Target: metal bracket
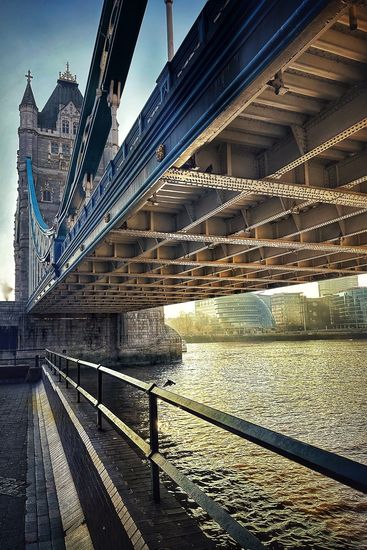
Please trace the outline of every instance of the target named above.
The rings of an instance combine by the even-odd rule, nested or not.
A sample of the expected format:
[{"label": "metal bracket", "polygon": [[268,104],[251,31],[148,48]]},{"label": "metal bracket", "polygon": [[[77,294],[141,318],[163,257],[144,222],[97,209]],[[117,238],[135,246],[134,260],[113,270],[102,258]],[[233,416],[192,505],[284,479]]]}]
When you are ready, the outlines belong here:
[{"label": "metal bracket", "polygon": [[146,391],[145,389],[145,393],[149,394],[156,386],[157,388],[157,384],[156,383],[152,383]]}]

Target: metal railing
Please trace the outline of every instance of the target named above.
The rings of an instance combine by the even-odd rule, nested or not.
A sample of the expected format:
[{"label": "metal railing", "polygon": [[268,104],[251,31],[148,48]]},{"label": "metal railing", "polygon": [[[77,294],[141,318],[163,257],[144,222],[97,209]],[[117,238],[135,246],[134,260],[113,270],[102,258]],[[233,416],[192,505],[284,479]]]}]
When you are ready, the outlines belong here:
[{"label": "metal railing", "polygon": [[25,348],[21,349],[0,349],[0,365],[9,366],[18,366],[19,364],[24,365],[24,362],[29,363],[29,362],[34,363],[35,367],[39,365],[39,359],[44,353],[44,348]]},{"label": "metal railing", "polygon": [[[209,497],[202,491],[159,452],[158,413],[158,399],[159,399],[209,423],[284,457],[359,491],[367,494],[367,466],[362,464],[249,422],[159,387],[155,383],[150,384],[103,366],[65,355],[46,349],[46,361],[55,374],[57,373],[60,381],[65,380],[67,389],[71,385],[77,392],[77,401],[80,402],[81,395],[94,406],[97,412],[97,425],[101,429],[103,417],[111,423],[115,429],[123,434],[141,450],[150,462],[152,479],[152,492],[155,502],[160,503],[159,471],[162,470],[200,506],[237,542],[243,547],[253,550],[264,547],[261,542],[244,527],[231,517],[226,510]],[[103,375],[107,375],[147,394],[149,406],[149,443],[125,423],[103,404]],[[96,370],[97,393],[96,398],[81,386],[81,366]],[[69,375],[70,364],[76,365],[77,379],[73,380]]]}]

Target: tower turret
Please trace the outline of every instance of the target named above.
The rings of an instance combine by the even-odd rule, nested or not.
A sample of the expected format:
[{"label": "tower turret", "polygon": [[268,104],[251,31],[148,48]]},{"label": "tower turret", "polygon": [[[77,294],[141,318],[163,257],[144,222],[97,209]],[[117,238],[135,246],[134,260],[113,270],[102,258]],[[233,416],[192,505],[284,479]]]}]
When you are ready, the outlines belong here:
[{"label": "tower turret", "polygon": [[27,75],[25,75],[27,79],[27,83],[25,91],[20,106],[19,104],[20,118],[20,128],[32,129],[37,128],[37,122],[38,110],[33,93],[31,86],[31,80],[33,77],[29,69]]}]

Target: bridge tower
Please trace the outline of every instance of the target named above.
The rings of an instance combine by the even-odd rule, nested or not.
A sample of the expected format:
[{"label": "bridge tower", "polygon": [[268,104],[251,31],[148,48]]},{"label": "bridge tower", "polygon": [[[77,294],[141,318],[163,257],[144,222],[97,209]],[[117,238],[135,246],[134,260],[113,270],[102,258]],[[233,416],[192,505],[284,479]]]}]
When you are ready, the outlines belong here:
[{"label": "bridge tower", "polygon": [[[31,239],[29,225],[29,213],[26,159],[31,158],[37,200],[42,216],[49,227],[54,224],[63,194],[82,107],[83,97],[79,89],[76,76],[71,73],[67,62],[65,71],[59,74],[56,85],[42,110],[38,110],[31,83],[32,76],[29,70],[26,76],[27,81],[20,107],[19,146],[17,163],[18,175],[18,192],[15,219],[14,245],[15,265],[15,307],[10,325],[18,325],[18,348],[42,348],[49,347],[72,350],[87,357],[105,361],[109,358],[134,362],[155,362],[180,356],[181,341],[164,322],[163,308],[143,312],[67,317],[37,316],[26,314],[26,307],[31,288],[29,284]],[[87,200],[104,173],[108,164],[118,152],[118,126],[116,114],[119,103],[119,94],[111,90],[108,101],[111,111],[112,124],[96,175],[85,190]]]},{"label": "bridge tower", "polygon": [[[31,85],[32,76],[29,70],[26,76],[27,80],[26,88],[19,108],[20,114],[18,162],[18,190],[17,209],[15,219],[15,238],[14,247],[16,271],[15,290],[15,297],[17,301],[26,301],[29,295],[28,280],[29,249],[28,244],[29,231],[28,224],[28,205],[26,167],[25,161],[27,157],[31,157],[38,201],[42,215],[48,225],[52,225],[59,208],[61,198],[63,193],[73,146],[77,131],[83,98],[78,86],[76,75],[71,74],[68,62],[65,71],[60,73],[55,88],[41,111],[38,110]],[[94,183],[97,184],[108,163],[116,153],[116,144],[118,140],[116,121],[113,136],[109,137]]]}]

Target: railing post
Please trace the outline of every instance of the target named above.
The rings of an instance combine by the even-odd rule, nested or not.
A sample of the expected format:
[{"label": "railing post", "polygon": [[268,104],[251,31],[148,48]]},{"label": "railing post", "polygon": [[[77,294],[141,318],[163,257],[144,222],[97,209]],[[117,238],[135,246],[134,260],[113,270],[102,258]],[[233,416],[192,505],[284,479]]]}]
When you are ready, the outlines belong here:
[{"label": "railing post", "polygon": [[[61,376],[61,357],[58,357],[58,379],[60,383],[62,379]],[[56,366],[56,357],[55,355],[55,359],[53,364]],[[55,368],[54,371],[55,373]]]},{"label": "railing post", "polygon": [[102,413],[99,409],[98,407],[101,403],[102,405],[103,393],[103,386],[102,375],[102,371],[100,371],[100,366],[102,365],[98,365],[97,370],[97,423],[98,429],[102,429]]},{"label": "railing post", "polygon": [[76,361],[77,369],[77,403],[80,403],[80,393],[78,387],[79,389],[80,383],[80,367],[79,360]]},{"label": "railing post", "polygon": [[[69,361],[70,360],[66,359],[65,372],[67,377],[69,376]],[[69,384],[67,379],[66,377],[66,386],[67,390],[69,388]]]},{"label": "railing post", "polygon": [[[156,384],[152,384],[148,391],[149,403],[149,419],[150,439],[151,455],[158,452],[159,450],[158,423],[158,414],[157,397],[151,393],[152,389],[156,386]],[[155,463],[151,461],[151,474],[152,490],[153,498],[154,502],[159,503],[160,501],[159,467]]]}]

